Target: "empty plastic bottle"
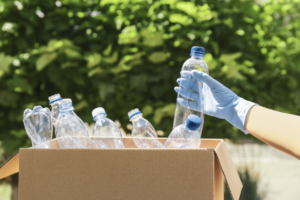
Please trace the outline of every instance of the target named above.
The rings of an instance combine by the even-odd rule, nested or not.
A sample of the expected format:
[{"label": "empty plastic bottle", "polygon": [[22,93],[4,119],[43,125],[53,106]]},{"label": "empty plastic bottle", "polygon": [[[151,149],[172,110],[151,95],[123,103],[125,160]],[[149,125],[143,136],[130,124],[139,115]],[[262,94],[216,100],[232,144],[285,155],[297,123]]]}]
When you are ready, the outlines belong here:
[{"label": "empty plastic bottle", "polygon": [[[180,81],[179,89],[176,103],[176,107],[175,112],[173,124],[173,129],[179,125],[183,124],[188,116],[191,114],[195,114],[196,115],[202,119],[202,124],[200,128],[199,129],[199,133],[201,136],[203,121],[204,121],[203,108],[203,102],[202,93],[201,91],[203,86],[202,84],[198,82],[198,88],[195,89],[198,91],[185,91],[188,92],[194,92],[196,96],[196,98],[200,98],[196,102],[192,100],[188,99],[183,96],[182,96],[178,94],[183,94],[186,92],[184,91],[179,91],[182,90],[186,90],[186,88],[182,85],[184,85],[184,81]],[[195,46],[191,48],[191,58],[185,61],[182,67],[181,72],[181,78],[189,79],[192,80],[194,79],[191,74],[192,73],[185,73],[183,72],[188,72],[194,70],[198,70],[202,72],[209,73],[208,71],[208,67],[206,63],[203,59],[205,53],[205,49],[203,47]]]},{"label": "empty plastic bottle", "polygon": [[107,115],[105,111],[102,107],[100,107],[93,110],[92,113],[93,118],[96,122],[93,129],[93,135],[95,143],[104,148],[124,148],[121,131],[120,130],[116,124],[111,120],[106,117]]},{"label": "empty plastic bottle", "polygon": [[138,110],[140,109],[135,108],[128,113],[129,119],[133,124],[132,134],[133,140],[137,147],[140,148],[164,148],[164,146],[158,141],[156,132],[152,125],[145,119],[142,117],[142,113]]},{"label": "empty plastic bottle", "polygon": [[89,136],[87,128],[82,120],[75,114],[71,99],[64,99],[61,101],[60,108],[60,114],[55,128],[56,128],[55,132],[60,146],[62,148],[95,148],[99,147],[94,143],[94,141],[89,138]]},{"label": "empty plastic bottle", "polygon": [[52,107],[51,112],[52,122],[54,126],[56,125],[58,117],[60,112],[59,110],[59,106],[61,103],[62,99],[60,95],[61,94],[56,94],[51,96],[47,99],[49,99],[49,103],[51,106]]},{"label": "empty plastic bottle", "polygon": [[39,145],[39,148],[50,148],[49,144],[44,143],[47,142],[51,140],[53,135],[53,128],[52,124],[50,111],[49,108],[43,108],[40,106],[36,106],[32,109],[34,110],[28,109],[26,109],[23,114],[23,122],[27,133],[32,142],[32,147]]},{"label": "empty plastic bottle", "polygon": [[165,148],[199,148],[200,146],[201,141],[201,137],[199,133],[199,129],[201,125],[202,121],[198,116],[192,114],[190,115],[189,115],[185,121],[185,123],[176,127],[170,134],[167,140],[164,145]]}]

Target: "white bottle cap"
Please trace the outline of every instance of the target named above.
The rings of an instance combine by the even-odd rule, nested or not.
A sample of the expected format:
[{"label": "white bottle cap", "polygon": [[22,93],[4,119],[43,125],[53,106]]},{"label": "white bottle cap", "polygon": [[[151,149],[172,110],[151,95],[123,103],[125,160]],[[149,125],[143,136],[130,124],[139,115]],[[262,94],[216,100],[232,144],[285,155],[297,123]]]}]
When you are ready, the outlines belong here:
[{"label": "white bottle cap", "polygon": [[106,114],[105,110],[103,109],[105,108],[99,107],[97,108],[95,108],[92,112],[93,119],[96,115],[101,114]]},{"label": "white bottle cap", "polygon": [[68,98],[64,98],[66,99],[63,99],[61,103],[64,104],[68,103],[72,103],[72,100]]},{"label": "white bottle cap", "polygon": [[141,113],[138,108],[136,108],[128,112],[129,120],[135,115]]},{"label": "white bottle cap", "polygon": [[49,104],[51,104],[58,101],[62,100],[62,99],[59,93],[57,94],[55,94],[51,96],[47,99],[49,99]]}]

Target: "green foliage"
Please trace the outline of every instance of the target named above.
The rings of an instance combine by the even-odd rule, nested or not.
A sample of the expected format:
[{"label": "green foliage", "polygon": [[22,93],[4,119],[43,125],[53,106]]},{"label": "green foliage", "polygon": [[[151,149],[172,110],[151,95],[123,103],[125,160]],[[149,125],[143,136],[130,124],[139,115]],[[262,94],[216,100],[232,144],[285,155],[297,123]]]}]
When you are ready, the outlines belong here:
[{"label": "green foliage", "polygon": [[[22,112],[27,108],[31,108],[35,105],[48,106],[48,96],[58,93],[73,100],[77,113],[84,121],[92,123],[91,110],[98,106],[103,106],[111,119],[120,121],[125,130],[128,123],[127,111],[138,106],[158,130],[163,130],[167,136],[171,130],[175,105],[176,94],[173,90],[183,62],[189,57],[190,48],[195,45],[206,47],[205,59],[208,63],[211,75],[242,97],[267,107],[288,113],[299,114],[300,108],[300,92],[298,88],[300,65],[300,31],[298,22],[300,10],[299,0],[288,1],[280,0],[272,0],[264,5],[258,5],[252,0],[244,1],[236,0],[220,1],[216,0],[186,1],[177,0],[149,1],[130,0],[122,1],[104,0],[100,2],[96,0],[64,0],[58,1],[20,0],[16,1],[0,0],[0,139],[7,150],[15,151],[20,147],[27,147],[30,143],[25,133],[22,121]],[[224,138],[247,137],[225,121],[207,116],[204,123],[203,137]]]}]

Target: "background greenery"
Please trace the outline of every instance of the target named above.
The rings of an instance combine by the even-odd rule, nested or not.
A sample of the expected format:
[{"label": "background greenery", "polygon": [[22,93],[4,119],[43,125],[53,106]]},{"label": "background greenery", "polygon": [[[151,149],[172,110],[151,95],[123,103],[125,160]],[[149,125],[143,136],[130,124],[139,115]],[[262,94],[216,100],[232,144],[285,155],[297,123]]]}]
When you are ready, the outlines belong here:
[{"label": "background greenery", "polygon": [[[211,75],[242,97],[266,107],[289,113],[300,114],[300,91],[298,87],[299,82],[300,60],[299,52],[300,48],[300,5],[299,0],[273,0],[262,5],[252,0],[243,1],[239,0],[182,1],[178,0],[146,1],[102,0],[63,0],[59,1],[45,0],[22,0],[18,1],[0,0],[0,140],[7,151],[16,152],[19,147],[28,147],[30,143],[23,126],[22,115],[24,109],[31,108],[35,105],[48,106],[48,96],[58,93],[73,100],[77,114],[86,122],[92,123],[91,110],[99,105],[105,108],[109,118],[120,121],[125,130],[128,123],[127,111],[138,106],[158,131],[163,129],[166,137],[171,130],[175,104],[176,94],[173,90],[183,62],[189,57],[190,48],[195,45],[202,46],[206,49],[205,60],[208,64]],[[203,137],[238,139],[242,137],[248,137],[225,121],[206,116],[203,133]]]},{"label": "background greenery", "polygon": [[[48,96],[59,92],[64,98],[72,98],[78,116],[88,123],[92,123],[91,110],[99,106],[105,107],[109,118],[120,121],[123,128],[129,133],[125,126],[129,123],[127,112],[136,107],[140,108],[146,118],[150,120],[157,130],[163,130],[166,137],[171,130],[175,106],[176,94],[173,90],[183,62],[189,57],[190,48],[195,45],[205,47],[206,51],[205,60],[208,64],[211,75],[242,97],[269,108],[293,114],[300,114],[300,92],[298,88],[300,67],[300,0],[272,0],[263,2],[251,0],[207,0],[195,1],[167,0],[156,1],[128,0],[62,0],[58,1],[48,0],[0,0],[0,141],[7,155],[16,151],[21,147],[27,147],[31,145],[23,126],[22,115],[24,109],[31,108],[35,105],[48,106]],[[225,121],[206,116],[203,131],[203,137],[236,139],[241,138],[250,138]]]}]

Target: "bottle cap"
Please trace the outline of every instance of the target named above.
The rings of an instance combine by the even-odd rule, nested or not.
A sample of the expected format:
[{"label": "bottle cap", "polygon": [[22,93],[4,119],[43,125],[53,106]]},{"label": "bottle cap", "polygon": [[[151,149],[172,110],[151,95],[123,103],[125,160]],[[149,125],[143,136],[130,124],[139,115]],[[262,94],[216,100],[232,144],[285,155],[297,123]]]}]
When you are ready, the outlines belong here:
[{"label": "bottle cap", "polygon": [[185,121],[185,124],[188,129],[192,131],[195,131],[199,129],[201,125],[202,121],[201,118],[196,115],[192,114],[190,114]]},{"label": "bottle cap", "polygon": [[136,108],[128,112],[129,120],[134,116],[141,113],[142,112],[138,110],[140,109]]},{"label": "bottle cap", "polygon": [[106,114],[105,110],[103,109],[105,108],[99,107],[97,108],[95,108],[92,112],[93,119],[96,115],[101,114]]},{"label": "bottle cap", "polygon": [[59,107],[60,108],[60,112],[66,111],[70,111],[74,110],[74,107],[72,105],[72,100],[70,99],[62,99],[61,103]]},{"label": "bottle cap", "polygon": [[197,46],[193,46],[191,49],[191,55],[190,53],[191,56],[200,57],[204,57],[205,53],[205,49],[203,47]]},{"label": "bottle cap", "polygon": [[47,99],[49,99],[49,104],[51,104],[58,101],[62,100],[62,99],[59,93],[57,94],[55,94],[51,96]]}]

